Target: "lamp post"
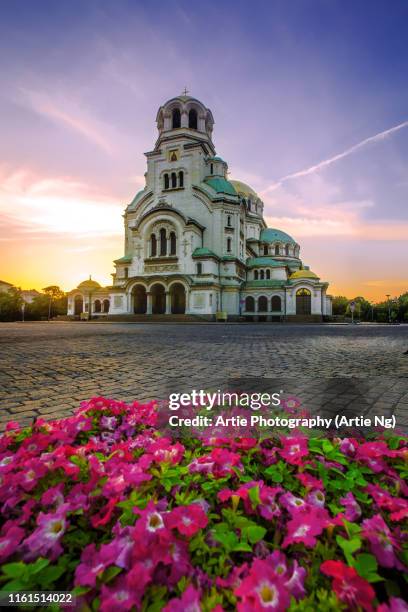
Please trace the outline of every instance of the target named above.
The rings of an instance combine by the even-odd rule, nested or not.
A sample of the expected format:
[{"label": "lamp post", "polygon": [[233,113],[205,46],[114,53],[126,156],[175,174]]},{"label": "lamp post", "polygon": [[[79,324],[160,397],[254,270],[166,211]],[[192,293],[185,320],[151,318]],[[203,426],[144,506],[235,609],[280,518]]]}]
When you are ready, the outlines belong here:
[{"label": "lamp post", "polygon": [[371,307],[371,320],[373,323],[374,319],[374,303],[372,302],[370,303]]},{"label": "lamp post", "polygon": [[388,323],[391,323],[391,319],[390,302],[390,294],[386,294],[388,306]]}]

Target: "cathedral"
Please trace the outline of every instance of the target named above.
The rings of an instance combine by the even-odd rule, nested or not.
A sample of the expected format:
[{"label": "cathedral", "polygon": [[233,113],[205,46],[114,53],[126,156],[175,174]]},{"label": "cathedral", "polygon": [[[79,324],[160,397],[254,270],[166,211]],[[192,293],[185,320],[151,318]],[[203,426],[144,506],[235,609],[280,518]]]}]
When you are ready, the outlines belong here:
[{"label": "cathedral", "polygon": [[137,193],[124,211],[124,255],[114,261],[115,270],[111,286],[103,287],[90,278],[68,293],[68,315],[78,318],[127,317],[143,318],[148,315],[189,315],[208,320],[219,319],[261,321],[318,321],[331,314],[331,298],[327,293],[328,284],[300,260],[300,245],[284,231],[267,227],[263,217],[263,202],[254,190],[242,181],[229,179],[227,162],[217,155],[212,140],[214,120],[211,110],[193,97],[182,95],[171,99],[159,108],[156,119],[158,134],[153,150],[146,153],[147,165],[144,188]]}]

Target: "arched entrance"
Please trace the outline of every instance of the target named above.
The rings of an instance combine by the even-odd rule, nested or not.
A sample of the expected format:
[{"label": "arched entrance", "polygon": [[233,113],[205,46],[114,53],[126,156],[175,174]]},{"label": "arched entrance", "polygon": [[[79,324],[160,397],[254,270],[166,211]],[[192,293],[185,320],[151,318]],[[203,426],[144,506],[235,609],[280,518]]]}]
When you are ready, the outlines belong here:
[{"label": "arched entrance", "polygon": [[102,309],[103,313],[109,313],[110,303],[109,299],[104,299],[102,305]]},{"label": "arched entrance", "polygon": [[303,288],[296,291],[296,315],[311,315],[311,294],[310,290]]},{"label": "arched entrance", "polygon": [[255,301],[253,297],[251,296],[247,296],[245,300],[245,310],[249,312],[254,312],[255,310]]},{"label": "arched entrance", "polygon": [[77,315],[81,315],[81,314],[83,311],[83,300],[82,296],[76,296],[74,300],[74,314]]},{"label": "arched entrance", "polygon": [[147,308],[147,301],[146,288],[142,285],[136,285],[133,290],[133,294],[134,312],[136,314],[146,314]]},{"label": "arched entrance", "polygon": [[152,314],[165,314],[166,308],[166,301],[165,290],[162,284],[156,284],[151,287],[152,305]]},{"label": "arched entrance", "polygon": [[186,296],[185,287],[180,283],[176,283],[171,286],[170,290],[171,300],[171,314],[185,314],[186,304]]},{"label": "arched entrance", "polygon": [[258,312],[267,312],[268,308],[268,304],[267,297],[263,296],[260,296],[258,299]]},{"label": "arched entrance", "polygon": [[281,307],[282,309],[281,302],[281,298],[278,296],[273,296],[271,302],[271,308],[272,312],[281,312]]}]

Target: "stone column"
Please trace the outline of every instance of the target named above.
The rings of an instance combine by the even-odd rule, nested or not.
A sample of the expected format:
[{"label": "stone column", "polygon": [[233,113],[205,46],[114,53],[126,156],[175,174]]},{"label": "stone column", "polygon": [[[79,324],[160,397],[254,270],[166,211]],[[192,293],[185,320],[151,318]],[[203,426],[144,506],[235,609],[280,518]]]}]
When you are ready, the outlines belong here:
[{"label": "stone column", "polygon": [[166,297],[166,307],[165,314],[167,315],[171,314],[171,295],[170,291],[165,293]]},{"label": "stone column", "polygon": [[147,307],[146,314],[152,314],[152,294],[151,292],[147,292],[146,294],[147,298]]},{"label": "stone column", "polygon": [[181,112],[181,127],[188,127],[188,115],[187,110],[183,109]]}]

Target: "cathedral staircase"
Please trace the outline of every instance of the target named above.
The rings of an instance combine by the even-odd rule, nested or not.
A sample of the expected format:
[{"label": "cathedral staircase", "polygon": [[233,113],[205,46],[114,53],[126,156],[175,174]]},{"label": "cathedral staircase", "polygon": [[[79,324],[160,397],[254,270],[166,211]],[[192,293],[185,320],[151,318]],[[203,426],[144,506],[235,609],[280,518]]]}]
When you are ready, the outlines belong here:
[{"label": "cathedral staircase", "polygon": [[213,319],[203,316],[183,314],[159,315],[138,315],[135,314],[131,315],[107,315],[99,320],[114,322],[130,322],[153,323],[151,322],[160,323],[202,323],[211,321]]}]

